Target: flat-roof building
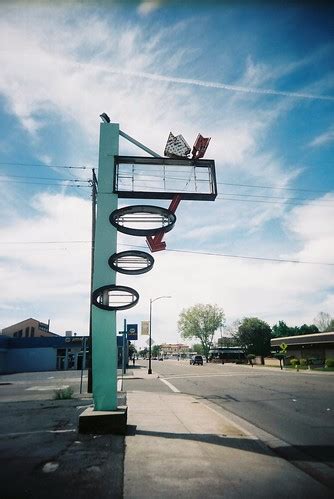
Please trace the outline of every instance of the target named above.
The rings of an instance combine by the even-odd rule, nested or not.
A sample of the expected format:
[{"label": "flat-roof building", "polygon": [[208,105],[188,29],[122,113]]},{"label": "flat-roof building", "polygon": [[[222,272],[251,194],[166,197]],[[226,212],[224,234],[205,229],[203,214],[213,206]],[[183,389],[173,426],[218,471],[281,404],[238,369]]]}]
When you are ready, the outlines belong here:
[{"label": "flat-roof building", "polygon": [[278,348],[283,343],[287,345],[287,354],[290,356],[294,356],[297,358],[307,358],[314,357],[323,359],[334,358],[334,332],[322,333],[308,334],[284,337],[275,338],[271,340],[271,347]]}]

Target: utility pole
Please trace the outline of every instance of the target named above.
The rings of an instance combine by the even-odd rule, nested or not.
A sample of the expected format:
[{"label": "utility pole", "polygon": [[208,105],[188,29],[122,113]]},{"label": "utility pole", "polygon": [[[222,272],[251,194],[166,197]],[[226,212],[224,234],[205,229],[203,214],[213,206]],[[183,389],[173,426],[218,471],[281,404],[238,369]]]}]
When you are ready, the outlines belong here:
[{"label": "utility pole", "polygon": [[88,343],[89,349],[88,372],[88,381],[87,392],[92,393],[92,336],[92,304],[93,282],[94,261],[95,241],[96,213],[96,206],[97,184],[97,180],[94,167],[92,170],[92,178],[91,182],[92,188],[92,232],[91,239],[92,237],[91,248],[91,281],[90,304],[90,311],[89,334],[89,338]]}]

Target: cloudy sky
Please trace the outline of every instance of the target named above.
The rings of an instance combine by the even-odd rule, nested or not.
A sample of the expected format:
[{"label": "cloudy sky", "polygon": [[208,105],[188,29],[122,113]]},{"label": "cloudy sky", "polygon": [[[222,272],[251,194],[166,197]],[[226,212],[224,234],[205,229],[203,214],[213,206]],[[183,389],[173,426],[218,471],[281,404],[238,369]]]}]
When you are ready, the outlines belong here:
[{"label": "cloudy sky", "polygon": [[[273,324],[282,319],[292,326],[311,322],[321,310],[334,315],[334,184],[333,161],[334,129],[334,70],[333,9],[313,6],[284,8],[274,3],[264,8],[257,3],[228,4],[201,2],[145,2],[78,3],[1,3],[0,10],[0,263],[0,329],[29,317],[51,323],[51,330],[63,335],[66,329],[87,335],[89,322],[91,215],[90,169],[97,167],[100,112],[105,112],[127,133],[162,155],[169,132],[183,135],[192,146],[198,133],[212,138],[206,157],[215,160],[219,194],[215,202],[182,202],[177,211],[177,226],[166,236],[167,251],[155,253],[155,268],[144,276],[119,276],[118,283],[135,287],[141,296],[138,306],[118,316],[120,326],[125,318],[133,324],[148,319],[150,298],[171,294],[172,298],[158,301],[153,305],[152,336],[157,343],[178,341],[177,322],[180,310],[198,303],[218,304],[225,310],[227,324],[245,316],[256,316]],[[118,249],[145,248],[144,238],[120,236]],[[120,154],[142,154],[141,151],[120,138]]]}]

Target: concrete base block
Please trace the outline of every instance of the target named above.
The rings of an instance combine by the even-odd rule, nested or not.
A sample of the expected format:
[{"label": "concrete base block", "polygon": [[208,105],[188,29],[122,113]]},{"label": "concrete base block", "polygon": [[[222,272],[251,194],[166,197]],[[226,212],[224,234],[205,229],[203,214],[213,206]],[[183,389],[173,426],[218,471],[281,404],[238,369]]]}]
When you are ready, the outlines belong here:
[{"label": "concrete base block", "polygon": [[114,411],[95,411],[93,407],[88,407],[79,417],[79,433],[102,434],[118,434],[125,435],[127,426],[127,406],[120,406]]}]

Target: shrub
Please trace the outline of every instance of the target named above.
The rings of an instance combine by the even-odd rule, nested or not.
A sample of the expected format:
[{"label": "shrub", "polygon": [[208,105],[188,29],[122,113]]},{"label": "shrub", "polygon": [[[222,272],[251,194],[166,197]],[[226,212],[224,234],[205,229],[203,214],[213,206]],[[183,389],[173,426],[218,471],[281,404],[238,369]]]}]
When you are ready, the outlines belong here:
[{"label": "shrub", "polygon": [[294,358],[290,360],[290,362],[294,368],[300,365],[300,361],[301,360]]},{"label": "shrub", "polygon": [[309,364],[309,365],[313,366],[312,365],[316,364],[317,359],[315,357],[311,357],[307,359]]},{"label": "shrub", "polygon": [[308,360],[303,358],[301,359],[300,360],[300,366],[302,367],[306,367],[308,364]]},{"label": "shrub", "polygon": [[326,358],[325,365],[328,368],[333,368],[334,366],[334,358],[328,358],[327,360]]},{"label": "shrub", "polygon": [[66,388],[54,390],[54,397],[52,397],[56,400],[71,399],[73,396],[74,392],[73,388],[69,387],[66,387]]}]

